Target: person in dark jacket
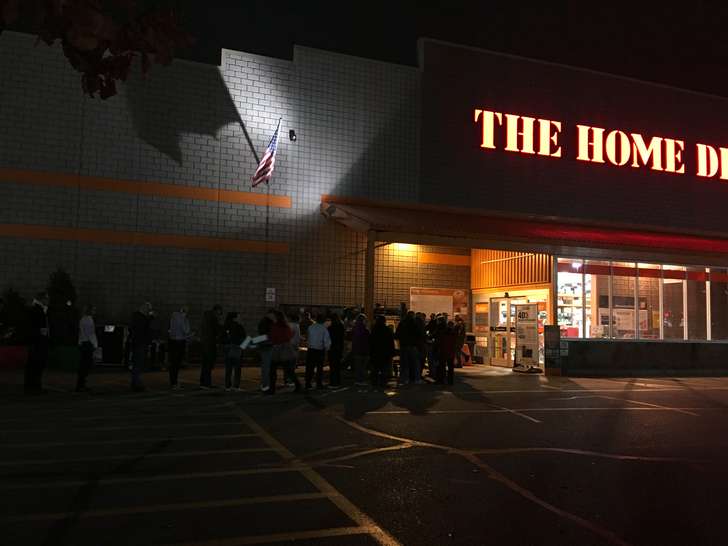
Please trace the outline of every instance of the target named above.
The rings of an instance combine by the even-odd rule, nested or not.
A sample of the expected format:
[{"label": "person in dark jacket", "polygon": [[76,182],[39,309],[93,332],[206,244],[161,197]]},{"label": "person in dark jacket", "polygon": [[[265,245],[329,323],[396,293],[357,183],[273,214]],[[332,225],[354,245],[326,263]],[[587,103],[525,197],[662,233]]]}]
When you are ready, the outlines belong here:
[{"label": "person in dark jacket", "polygon": [[423,313],[415,313],[415,318],[418,358],[419,365],[415,379],[416,382],[422,382],[422,375],[424,371],[426,362],[427,348],[426,319],[426,315]]},{"label": "person in dark jacket", "polygon": [[341,364],[343,355],[344,347],[345,328],[341,319],[337,313],[331,314],[331,322],[328,328],[329,334],[331,341],[331,346],[328,354],[330,374],[330,387],[337,388],[341,386]]},{"label": "person in dark jacket", "polygon": [[359,314],[356,319],[352,333],[352,357],[354,362],[355,378],[355,382],[357,386],[362,386],[367,385],[366,378],[369,359],[369,354],[370,346],[369,342],[370,332],[367,326],[367,318],[365,314]]},{"label": "person in dark jacket", "polygon": [[36,295],[30,310],[30,323],[28,355],[25,371],[24,392],[28,394],[41,394],[45,392],[42,387],[42,375],[47,363],[49,346],[49,329],[47,313],[49,299],[47,292],[41,292]]},{"label": "person in dark jacket", "polygon": [[454,323],[450,320],[445,327],[438,330],[437,337],[437,342],[438,358],[439,364],[437,372],[437,383],[440,384],[444,383],[446,369],[447,371],[447,384],[452,385],[454,381],[454,362],[456,350],[457,334]]},{"label": "person in dark jacket", "polygon": [[200,374],[200,389],[207,389],[213,388],[212,383],[212,371],[214,368],[217,357],[217,346],[222,341],[223,327],[222,322],[223,312],[220,305],[216,305],[211,309],[204,312],[201,331],[202,359]]},{"label": "person in dark jacket", "polygon": [[395,352],[394,337],[393,333],[386,324],[386,320],[384,315],[377,315],[375,318],[375,324],[372,329],[370,337],[370,356],[371,378],[372,385],[382,387],[386,385],[387,381],[387,372],[391,366],[391,362]]},{"label": "person in dark jacket", "polygon": [[138,310],[133,313],[130,328],[130,332],[132,343],[132,358],[133,360],[131,370],[131,389],[135,391],[144,391],[145,388],[141,380],[141,376],[145,366],[148,349],[151,339],[151,328],[150,328],[152,304],[146,301]]},{"label": "person in dark jacket", "polygon": [[420,360],[418,346],[420,341],[419,336],[419,328],[415,321],[415,312],[409,311],[404,318],[398,325],[395,334],[395,338],[399,341],[400,349],[400,383],[404,385],[414,382],[421,381],[420,376]]},{"label": "person in dark jacket", "polygon": [[230,311],[227,315],[224,326],[225,360],[225,391],[240,390],[241,370],[241,361],[242,351],[241,346],[247,335],[244,327],[241,322],[239,313]]},{"label": "person in dark jacket", "polygon": [[455,317],[454,329],[456,337],[455,362],[456,367],[461,368],[463,364],[464,354],[462,350],[466,340],[466,330],[464,321],[458,314]]}]

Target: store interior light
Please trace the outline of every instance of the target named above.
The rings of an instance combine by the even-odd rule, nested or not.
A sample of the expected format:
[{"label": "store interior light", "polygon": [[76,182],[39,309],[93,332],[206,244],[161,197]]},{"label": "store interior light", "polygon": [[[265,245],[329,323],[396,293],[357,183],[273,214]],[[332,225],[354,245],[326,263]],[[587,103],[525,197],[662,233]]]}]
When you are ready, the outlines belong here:
[{"label": "store interior light", "polygon": [[573,262],[572,261],[571,266],[574,270],[580,270],[582,266],[582,263],[580,262]]},{"label": "store interior light", "polygon": [[403,252],[413,251],[414,250],[416,245],[404,243],[394,243],[394,248],[396,251]]}]

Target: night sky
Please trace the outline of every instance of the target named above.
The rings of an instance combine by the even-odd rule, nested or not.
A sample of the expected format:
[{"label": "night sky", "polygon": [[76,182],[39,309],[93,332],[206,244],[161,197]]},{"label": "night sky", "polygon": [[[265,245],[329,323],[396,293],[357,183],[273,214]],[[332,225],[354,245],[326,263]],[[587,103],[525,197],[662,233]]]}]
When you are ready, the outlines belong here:
[{"label": "night sky", "polygon": [[417,37],[432,37],[482,48],[593,69],[728,96],[728,5],[722,2],[606,2],[591,7],[592,2],[442,2],[443,8],[424,7],[413,2],[319,2],[312,0],[263,2],[250,0],[214,1],[179,0],[182,23],[198,38],[195,48],[179,53],[179,57],[219,64],[221,47],[283,58],[291,59],[293,43],[406,65],[417,65],[416,43]]}]

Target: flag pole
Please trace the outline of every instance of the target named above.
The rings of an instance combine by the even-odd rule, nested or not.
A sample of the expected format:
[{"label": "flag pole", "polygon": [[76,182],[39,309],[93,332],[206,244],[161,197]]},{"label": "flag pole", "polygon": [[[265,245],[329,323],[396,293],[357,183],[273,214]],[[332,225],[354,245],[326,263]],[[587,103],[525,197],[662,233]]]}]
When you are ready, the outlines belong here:
[{"label": "flag pole", "polygon": [[241,119],[239,119],[239,124],[243,131],[244,135],[253,154],[256,164],[256,165],[260,163],[260,159],[255,149],[255,147],[245,125]]},{"label": "flag pole", "polygon": [[[269,283],[269,249],[270,219],[271,202],[270,197],[270,181],[266,179],[266,209],[265,232],[265,244],[264,267],[264,276],[263,276],[265,284],[264,289],[267,290]],[[279,138],[281,137],[279,131],[282,120],[282,117],[279,118],[276,130],[274,134]]]}]

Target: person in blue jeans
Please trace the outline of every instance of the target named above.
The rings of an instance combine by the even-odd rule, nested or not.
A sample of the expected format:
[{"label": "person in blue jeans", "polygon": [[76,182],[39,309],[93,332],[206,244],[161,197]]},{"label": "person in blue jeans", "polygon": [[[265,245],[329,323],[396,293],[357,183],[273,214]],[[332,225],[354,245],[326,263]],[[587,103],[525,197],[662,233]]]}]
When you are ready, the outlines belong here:
[{"label": "person in blue jeans", "polygon": [[[257,345],[257,347],[261,360],[261,389],[264,393],[270,391],[271,387],[271,374],[272,354],[273,346],[269,339]],[[275,310],[270,309],[258,324],[257,330],[259,335],[264,335],[270,337],[272,327],[276,319]]]}]

